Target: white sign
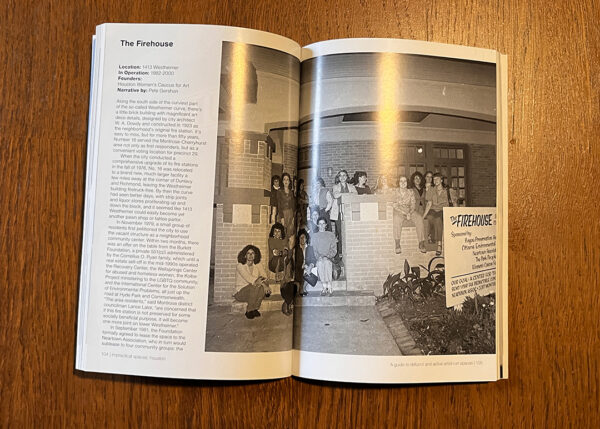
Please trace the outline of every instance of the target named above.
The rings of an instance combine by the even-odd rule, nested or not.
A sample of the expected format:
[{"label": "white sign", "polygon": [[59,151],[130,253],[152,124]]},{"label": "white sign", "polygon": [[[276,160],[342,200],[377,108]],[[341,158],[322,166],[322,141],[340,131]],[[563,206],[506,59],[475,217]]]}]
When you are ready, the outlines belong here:
[{"label": "white sign", "polygon": [[360,205],[360,221],[374,221],[379,220],[379,203],[375,202],[361,202]]},{"label": "white sign", "polygon": [[232,224],[252,224],[252,205],[248,204],[233,204]]},{"label": "white sign", "polygon": [[444,219],[444,245],[446,300],[446,306],[450,307],[461,304],[467,296],[473,297],[476,293],[481,296],[496,292],[496,208],[445,207],[443,213]]}]

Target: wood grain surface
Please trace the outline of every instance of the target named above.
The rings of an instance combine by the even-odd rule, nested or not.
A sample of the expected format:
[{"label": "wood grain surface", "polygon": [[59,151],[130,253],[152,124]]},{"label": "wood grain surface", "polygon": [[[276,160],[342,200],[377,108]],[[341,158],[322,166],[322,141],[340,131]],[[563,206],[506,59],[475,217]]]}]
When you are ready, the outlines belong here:
[{"label": "wood grain surface", "polygon": [[[281,2],[277,1],[100,1],[96,2],[5,0],[0,3],[0,380],[0,425],[19,427],[300,427],[599,427],[599,367],[600,221],[596,180],[600,177],[600,4],[597,0],[559,1],[367,1],[362,0]],[[105,22],[160,22],[221,24],[254,28],[282,34],[304,44],[332,38],[353,37],[391,37],[416,39],[496,49],[509,55],[510,254],[510,380],[484,384],[397,386],[393,387],[319,383],[290,378],[273,382],[247,383],[186,382],[116,376],[84,375],[73,370],[83,209],[91,38],[95,25]]]}]

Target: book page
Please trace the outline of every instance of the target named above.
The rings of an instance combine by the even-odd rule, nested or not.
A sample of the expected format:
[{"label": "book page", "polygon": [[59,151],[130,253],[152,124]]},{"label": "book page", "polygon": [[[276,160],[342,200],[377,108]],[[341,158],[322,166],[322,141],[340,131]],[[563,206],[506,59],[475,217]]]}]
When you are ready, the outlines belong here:
[{"label": "book page", "polygon": [[[209,379],[253,379],[285,377],[291,375],[292,319],[282,313],[257,315],[269,304],[281,306],[281,287],[268,272],[268,218],[272,168],[294,169],[297,152],[297,127],[300,47],[289,39],[258,31],[216,26],[107,24],[99,27],[95,41],[90,113],[90,130],[76,368],[87,371],[166,377]],[[279,303],[267,302],[277,296]]]},{"label": "book page", "polygon": [[429,43],[386,39],[350,39],[316,43],[303,49],[302,65],[298,173],[309,191],[307,231],[315,267],[305,278],[307,294],[296,301],[294,348],[294,375],[310,378],[356,382],[389,383],[471,381],[486,381],[500,379],[498,352],[501,340],[497,333],[501,325],[496,271],[501,250],[496,241],[504,237],[499,217],[506,202],[499,174],[505,174],[497,165],[503,141],[499,141],[498,114],[502,97],[497,96],[497,55],[495,51]]}]

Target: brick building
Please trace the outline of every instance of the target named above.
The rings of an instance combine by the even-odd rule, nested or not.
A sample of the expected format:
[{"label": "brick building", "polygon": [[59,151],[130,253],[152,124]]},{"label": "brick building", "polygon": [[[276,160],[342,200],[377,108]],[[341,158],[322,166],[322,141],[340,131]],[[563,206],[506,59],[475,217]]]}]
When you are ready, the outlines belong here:
[{"label": "brick building", "polygon": [[[460,206],[496,206],[496,80],[495,65],[414,55],[361,53],[319,57],[302,63],[299,150],[299,175],[310,184],[317,177],[322,177],[331,189],[337,170],[346,169],[351,177],[355,171],[366,171],[372,189],[381,175],[386,175],[394,186],[399,176],[428,171],[439,172],[446,178],[446,183],[457,191]],[[405,228],[402,238],[403,255],[395,255],[392,229],[392,203],[381,196],[345,196],[343,202],[346,215],[343,225],[343,250],[347,290],[373,290],[377,295],[388,273],[401,271],[405,258],[411,265],[426,264],[435,253],[420,254],[417,250],[415,227]]]},{"label": "brick building", "polygon": [[238,253],[246,244],[253,244],[259,248],[263,256],[262,263],[265,268],[268,255],[267,240],[270,227],[268,219],[271,176],[285,171],[295,176],[297,167],[298,143],[298,111],[297,100],[299,89],[299,63],[297,59],[278,51],[246,44],[225,42],[223,46],[220,97],[213,221],[213,242],[211,258],[212,278],[208,303],[226,304],[231,303],[235,285],[235,275]]}]

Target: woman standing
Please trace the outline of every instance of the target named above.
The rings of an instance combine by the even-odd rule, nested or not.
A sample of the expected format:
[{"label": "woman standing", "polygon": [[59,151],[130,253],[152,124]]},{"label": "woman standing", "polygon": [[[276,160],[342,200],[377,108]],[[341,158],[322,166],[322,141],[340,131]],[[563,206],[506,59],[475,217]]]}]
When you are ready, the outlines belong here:
[{"label": "woman standing", "polygon": [[457,202],[455,190],[443,187],[442,175],[436,172],[433,176],[433,187],[429,188],[426,193],[426,206],[424,216],[433,227],[433,239],[437,245],[436,255],[442,255],[443,224],[443,207],[447,207],[456,206]]},{"label": "woman standing", "polygon": [[309,201],[308,195],[305,189],[304,179],[299,179],[297,183],[298,186],[296,194],[296,200],[297,208],[299,215],[299,226],[304,227],[307,223],[307,213]]},{"label": "woman standing", "polygon": [[292,249],[294,245],[296,229],[295,226],[295,218],[296,200],[291,185],[291,176],[287,173],[283,173],[281,178],[282,185],[277,194],[277,215],[278,221],[284,226],[284,233],[289,239],[288,248]]},{"label": "woman standing", "polygon": [[378,195],[385,195],[389,194],[393,192],[393,188],[389,187],[389,183],[386,175],[381,175],[377,180],[376,186],[374,190],[374,193]]},{"label": "woman standing", "polygon": [[348,182],[348,174],[346,170],[340,170],[336,176],[334,181],[333,192],[334,202],[331,211],[331,219],[335,225],[335,232],[338,242],[338,253],[342,254],[342,227],[343,215],[342,194],[352,193],[353,194],[358,194],[355,186]]},{"label": "woman standing", "polygon": [[317,274],[322,284],[323,289],[321,295],[327,294],[332,295],[333,267],[332,259],[337,255],[337,247],[335,235],[331,231],[327,231],[327,219],[320,217],[317,223],[319,231],[311,236],[312,246],[316,260]]},{"label": "woman standing", "polygon": [[370,188],[367,184],[367,173],[364,171],[356,171],[354,175],[351,183],[355,186],[356,190],[359,195],[368,194],[373,194]]},{"label": "woman standing", "polygon": [[[433,227],[431,223],[427,220],[423,214],[424,220],[424,229],[425,239],[427,239],[429,243],[434,243],[433,235],[434,235],[433,231]],[[426,196],[428,190],[433,187],[433,171],[427,171],[424,176],[425,183],[424,184],[424,192]]]},{"label": "woman standing", "polygon": [[425,180],[425,190],[426,192],[429,188],[433,187],[433,177],[434,173],[431,171],[427,171],[424,176]]},{"label": "woman standing", "polygon": [[277,214],[277,195],[280,188],[280,177],[277,175],[273,175],[271,181],[270,207],[270,222],[271,224],[275,223]]},{"label": "woman standing", "polygon": [[263,267],[260,263],[261,259],[261,254],[259,249],[253,245],[246,245],[238,254],[237,258],[238,262],[236,270],[236,291],[233,296],[235,300],[247,303],[245,315],[248,319],[262,316],[258,310],[265,296],[270,295],[270,290],[267,283],[267,276]]},{"label": "woman standing", "polygon": [[319,211],[319,216],[323,217],[327,219],[328,225],[330,221],[330,212],[332,209],[334,201],[333,197],[331,193],[325,186],[324,180],[320,177],[318,177],[315,182],[312,195],[311,210],[315,208]]},{"label": "woman standing", "polygon": [[[426,192],[424,184],[424,177],[420,172],[416,171],[411,175],[410,182],[410,189],[414,192],[416,201],[416,212],[423,216],[425,210],[426,204]],[[426,227],[424,230],[427,231]]]}]

